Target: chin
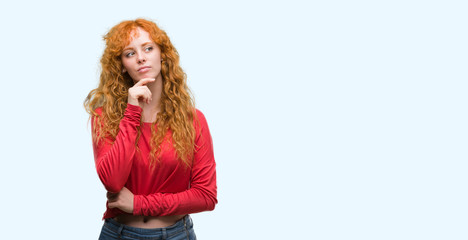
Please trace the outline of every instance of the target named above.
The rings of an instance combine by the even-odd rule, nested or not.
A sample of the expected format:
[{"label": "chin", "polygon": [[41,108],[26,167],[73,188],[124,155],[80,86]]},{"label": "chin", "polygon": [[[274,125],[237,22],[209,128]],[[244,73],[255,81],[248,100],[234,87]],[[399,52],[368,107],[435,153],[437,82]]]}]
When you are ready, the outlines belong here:
[{"label": "chin", "polygon": [[158,74],[150,73],[145,73],[147,74],[143,74],[142,78],[156,78]]}]

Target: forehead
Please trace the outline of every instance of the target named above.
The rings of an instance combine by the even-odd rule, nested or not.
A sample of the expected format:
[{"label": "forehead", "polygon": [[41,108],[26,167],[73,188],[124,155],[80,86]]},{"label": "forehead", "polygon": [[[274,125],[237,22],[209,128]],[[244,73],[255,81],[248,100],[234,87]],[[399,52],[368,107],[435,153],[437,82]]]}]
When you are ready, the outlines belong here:
[{"label": "forehead", "polygon": [[151,42],[152,42],[149,33],[139,27],[135,29],[130,33],[129,38],[127,42],[127,46],[133,45],[137,45],[142,43]]}]

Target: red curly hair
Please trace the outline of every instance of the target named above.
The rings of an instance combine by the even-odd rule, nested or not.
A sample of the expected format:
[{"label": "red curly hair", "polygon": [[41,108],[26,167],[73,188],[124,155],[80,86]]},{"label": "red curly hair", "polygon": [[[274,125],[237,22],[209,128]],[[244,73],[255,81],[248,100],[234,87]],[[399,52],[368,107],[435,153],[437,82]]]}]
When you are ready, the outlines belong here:
[{"label": "red curly hair", "polygon": [[[134,83],[128,73],[122,73],[123,67],[121,57],[124,47],[128,45],[132,38],[132,32],[139,27],[149,33],[151,39],[160,48],[163,61],[161,65],[162,87],[162,95],[160,101],[160,111],[157,115],[157,119],[151,126],[153,133],[150,143],[151,147],[150,158],[152,165],[157,162],[162,151],[162,143],[166,141],[171,142],[180,160],[189,166],[191,162],[195,148],[194,142],[196,133],[193,123],[196,118],[194,101],[186,82],[186,75],[179,64],[179,54],[170,41],[165,31],[161,30],[154,22],[144,19],[137,19],[133,21],[123,21],[112,28],[104,37],[106,45],[101,61],[101,70],[99,86],[90,92],[83,103],[86,110],[94,120],[93,125],[93,140],[98,142],[109,136],[115,138],[119,130],[119,125],[127,105],[128,90]],[[97,114],[95,110],[102,106],[102,115]],[[168,132],[172,139],[167,137]],[[154,130],[157,124],[157,131]],[[136,146],[139,138],[137,137]]]}]

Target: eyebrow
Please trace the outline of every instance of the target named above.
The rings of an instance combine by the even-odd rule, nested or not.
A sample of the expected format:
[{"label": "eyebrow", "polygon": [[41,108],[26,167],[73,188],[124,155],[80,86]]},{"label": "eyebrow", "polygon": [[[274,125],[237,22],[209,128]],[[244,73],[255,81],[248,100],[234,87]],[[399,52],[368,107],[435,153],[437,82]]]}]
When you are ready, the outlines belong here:
[{"label": "eyebrow", "polygon": [[[144,43],[140,46],[144,46],[149,44],[153,44],[153,42],[146,42]],[[134,48],[128,47],[130,48],[124,48],[122,51],[130,50]]]}]

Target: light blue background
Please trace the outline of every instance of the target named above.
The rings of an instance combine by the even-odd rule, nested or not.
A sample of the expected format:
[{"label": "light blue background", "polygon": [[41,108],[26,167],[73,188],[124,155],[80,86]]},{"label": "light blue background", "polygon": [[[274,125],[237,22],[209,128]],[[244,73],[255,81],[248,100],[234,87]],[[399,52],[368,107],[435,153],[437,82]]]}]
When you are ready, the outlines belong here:
[{"label": "light blue background", "polygon": [[467,112],[468,18],[466,1],[407,1],[144,1],[12,1],[0,3],[1,89],[1,156],[0,179],[2,186],[0,197],[2,239],[97,239],[102,223],[101,218],[105,208],[105,192],[95,172],[90,133],[82,103],[89,91],[97,86],[99,71],[98,64],[104,45],[102,37],[111,27],[123,20],[144,17],[154,20],[167,32],[179,53],[198,107],[207,117],[213,138],[218,169],[219,203],[214,211],[193,215],[198,239],[380,239],[468,239],[467,150]]}]

